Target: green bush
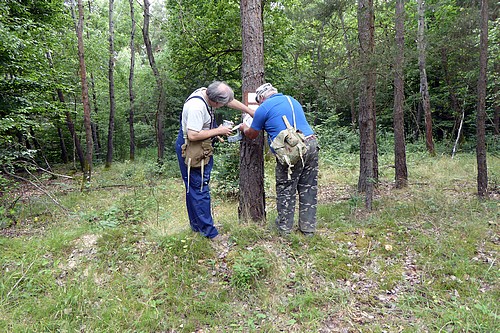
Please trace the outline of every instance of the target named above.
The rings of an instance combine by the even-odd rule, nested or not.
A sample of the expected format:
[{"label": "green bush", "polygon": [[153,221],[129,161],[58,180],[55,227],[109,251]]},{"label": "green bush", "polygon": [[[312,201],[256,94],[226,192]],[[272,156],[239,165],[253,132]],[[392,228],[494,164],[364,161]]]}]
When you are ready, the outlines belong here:
[{"label": "green bush", "polygon": [[263,250],[256,248],[243,254],[235,260],[233,267],[233,273],[230,281],[231,285],[239,289],[249,289],[256,283],[258,279],[266,276],[269,272],[271,265]]},{"label": "green bush", "polygon": [[212,172],[212,184],[214,184],[212,191],[214,194],[225,198],[237,198],[239,191],[239,147],[240,147],[239,143],[229,144],[224,143],[217,146],[214,158],[214,168]]}]

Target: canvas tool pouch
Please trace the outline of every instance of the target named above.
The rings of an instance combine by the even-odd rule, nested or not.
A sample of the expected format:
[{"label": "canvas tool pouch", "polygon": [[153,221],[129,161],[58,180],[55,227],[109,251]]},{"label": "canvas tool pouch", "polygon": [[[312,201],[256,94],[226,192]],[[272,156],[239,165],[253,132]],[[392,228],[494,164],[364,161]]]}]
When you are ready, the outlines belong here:
[{"label": "canvas tool pouch", "polygon": [[207,164],[213,154],[212,138],[211,138],[200,141],[190,141],[186,138],[184,143],[181,148],[182,150],[182,157],[184,157],[186,165],[193,167],[200,167]]},{"label": "canvas tool pouch", "polygon": [[182,156],[187,166],[188,172],[188,187],[187,191],[189,192],[190,170],[192,167],[197,168],[201,168],[201,185],[200,192],[203,187],[203,181],[204,167],[210,160],[210,158],[213,154],[212,138],[207,139],[199,141],[191,141],[185,138],[185,143],[181,147]]},{"label": "canvas tool pouch", "polygon": [[303,158],[307,151],[307,146],[305,143],[305,136],[290,125],[285,115],[283,119],[287,127],[285,130],[283,130],[275,137],[270,146],[274,151],[278,161],[281,165],[288,166],[288,179],[291,179],[292,167],[301,160],[303,164]]}]

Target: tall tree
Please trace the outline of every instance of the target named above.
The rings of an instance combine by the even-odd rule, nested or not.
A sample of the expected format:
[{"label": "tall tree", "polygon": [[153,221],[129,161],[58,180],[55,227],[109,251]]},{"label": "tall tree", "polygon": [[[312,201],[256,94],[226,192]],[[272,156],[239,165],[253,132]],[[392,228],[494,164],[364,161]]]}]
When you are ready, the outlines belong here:
[{"label": "tall tree", "polygon": [[[352,53],[352,47],[349,41],[347,34],[345,22],[344,17],[344,9],[345,8],[341,7],[338,12],[342,28],[343,39],[345,46],[347,59],[348,63],[348,67],[351,73],[355,72],[354,71],[354,61]],[[354,89],[354,78],[351,76],[349,76],[348,81],[348,91],[350,103],[351,117],[351,124],[353,128],[356,128],[357,116],[356,111],[356,107]]]},{"label": "tall tree", "polygon": [[78,55],[80,67],[81,84],[82,92],[82,101],[84,112],[84,124],[86,136],[86,152],[85,159],[84,178],[83,187],[84,182],[89,183],[91,182],[93,145],[91,124],[90,107],[88,92],[88,86],[85,61],[84,56],[83,32],[84,16],[84,12],[82,0],[78,0],[78,18],[77,29],[78,51]]},{"label": "tall tree", "polygon": [[[75,131],[75,127],[70,113],[65,107],[66,124],[71,135],[73,141],[74,149],[78,157],[80,164],[80,168],[83,172],[85,168],[85,160],[80,140]],[[64,95],[62,90],[58,87],[56,91],[58,97],[58,101],[63,104],[65,103]],[[53,52],[49,51],[46,53],[50,68],[54,68],[52,56],[52,53]],[[61,134],[59,134],[61,144],[62,154],[63,156],[67,155],[65,147],[63,138]],[[63,162],[67,162],[67,157],[63,157]],[[58,126],[58,133],[60,130]]]},{"label": "tall tree", "polygon": [[418,24],[417,45],[419,53],[420,86],[420,90],[422,101],[422,107],[424,112],[426,145],[428,151],[431,155],[435,155],[435,151],[433,139],[432,120],[429,90],[426,69],[426,52],[425,29],[425,0],[417,0],[418,6]]},{"label": "tall tree", "polygon": [[394,129],[395,151],[395,182],[396,188],[402,188],[407,186],[408,176],[406,161],[406,154],[404,126],[404,103],[405,99],[404,94],[404,75],[403,70],[404,66],[404,21],[405,13],[404,0],[396,0],[395,25],[395,33],[396,51],[394,67]]},{"label": "tall tree", "polygon": [[[264,221],[266,217],[265,212],[264,169],[263,149],[264,143],[264,136],[262,132],[255,140],[251,140],[244,137],[241,142],[240,151],[240,175],[239,216],[240,220],[245,220]],[[257,87],[264,83],[264,58],[263,53],[264,37],[263,33],[262,0],[241,0],[240,5],[240,9],[242,33],[242,41],[243,57],[242,61],[243,93],[251,92],[255,92]]]},{"label": "tall tree", "polygon": [[358,0],[358,31],[360,47],[360,64],[362,69],[361,88],[359,99],[359,111],[358,115],[359,119],[360,143],[360,173],[358,183],[358,191],[365,192],[366,196],[365,207],[371,211],[374,186],[378,175],[376,157],[376,149],[375,89],[376,77],[374,64],[369,60],[373,58],[375,45],[374,38],[374,13],[373,0]]},{"label": "tall tree", "polygon": [[129,115],[128,119],[129,125],[129,134],[130,140],[129,157],[132,162],[135,158],[135,142],[134,121],[134,117],[135,113],[134,106],[135,99],[133,85],[134,81],[135,59],[135,31],[136,27],[134,7],[134,0],[129,0],[130,6],[131,27],[130,40],[130,51],[131,55],[130,59],[129,82]]},{"label": "tall tree", "polygon": [[495,67],[494,73],[495,73],[494,77],[496,81],[494,85],[494,96],[497,96],[493,98],[494,103],[493,107],[494,109],[494,116],[493,120],[494,128],[494,134],[498,136],[499,134],[500,136],[500,78],[500,62],[496,62],[494,67]]},{"label": "tall tree", "polygon": [[477,110],[477,119],[476,123],[477,127],[477,143],[476,147],[477,165],[478,170],[477,177],[477,186],[479,198],[488,196],[488,182],[487,169],[486,146],[485,133],[486,111],[486,99],[487,77],[488,37],[488,0],[481,0],[480,34],[480,43],[479,76],[477,86],[478,99]]},{"label": "tall tree", "polygon": [[150,13],[150,0],[144,0],[144,4],[143,13],[144,17],[143,30],[143,37],[150,66],[156,81],[158,93],[157,108],[155,118],[155,124],[157,145],[158,157],[158,162],[162,162],[164,158],[165,142],[163,124],[164,120],[165,100],[165,93],[162,79],[155,61],[152,45],[149,35]]},{"label": "tall tree", "polygon": [[113,19],[114,9],[114,0],[109,0],[109,33],[108,37],[109,45],[109,54],[108,71],[109,93],[110,108],[109,115],[108,133],[106,162],[105,167],[108,168],[111,166],[113,157],[113,148],[114,146],[113,141],[115,122],[115,111],[116,107],[115,98],[114,68],[115,64],[114,33],[114,23]]}]

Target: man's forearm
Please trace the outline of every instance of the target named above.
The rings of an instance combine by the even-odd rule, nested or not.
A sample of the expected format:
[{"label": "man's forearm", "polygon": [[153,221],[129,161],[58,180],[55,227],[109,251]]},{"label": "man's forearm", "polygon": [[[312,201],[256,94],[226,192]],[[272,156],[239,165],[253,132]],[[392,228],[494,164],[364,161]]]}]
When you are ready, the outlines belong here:
[{"label": "man's forearm", "polygon": [[239,110],[248,114],[253,117],[254,113],[254,110],[237,100],[235,99],[232,100],[232,101],[225,105],[233,109]]}]

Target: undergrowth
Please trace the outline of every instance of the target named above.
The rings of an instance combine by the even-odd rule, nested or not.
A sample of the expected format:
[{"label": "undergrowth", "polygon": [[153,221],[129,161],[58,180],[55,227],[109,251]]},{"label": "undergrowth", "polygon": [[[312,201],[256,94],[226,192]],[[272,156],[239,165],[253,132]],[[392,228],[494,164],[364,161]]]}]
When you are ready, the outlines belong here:
[{"label": "undergrowth", "polygon": [[[18,203],[9,212],[16,222],[2,225],[0,240],[0,332],[351,332],[495,332],[500,330],[498,303],[500,297],[498,260],[500,211],[498,188],[493,188],[490,200],[479,200],[475,194],[475,156],[464,154],[432,158],[420,153],[408,153],[409,187],[397,191],[392,186],[394,176],[390,156],[382,154],[379,158],[381,173],[372,213],[363,209],[364,196],[355,192],[357,162],[353,154],[336,154],[322,150],[317,234],[310,239],[296,233],[280,237],[273,228],[274,218],[272,163],[266,161],[267,223],[238,222],[238,202],[226,194],[234,190],[234,180],[227,175],[230,185],[221,190],[213,189],[213,215],[225,241],[215,243],[190,231],[184,205],[184,187],[170,162],[160,167],[150,163],[115,163],[110,170],[95,168],[91,189],[80,193],[78,180],[47,181],[46,188],[59,201],[60,207],[44,193],[24,187],[8,194],[13,198],[21,196]],[[500,179],[498,158],[493,156],[489,165],[490,179]],[[226,177],[221,172],[214,177]]]}]

